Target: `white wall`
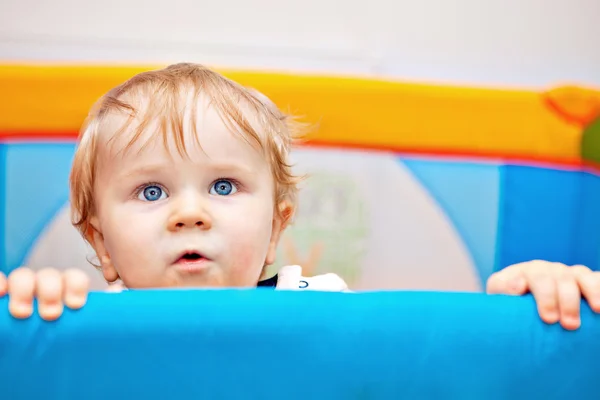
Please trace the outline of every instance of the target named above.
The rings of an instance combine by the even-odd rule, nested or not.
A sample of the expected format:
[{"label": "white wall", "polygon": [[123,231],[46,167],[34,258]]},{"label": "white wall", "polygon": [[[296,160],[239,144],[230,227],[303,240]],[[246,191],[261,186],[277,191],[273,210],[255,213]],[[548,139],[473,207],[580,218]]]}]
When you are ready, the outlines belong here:
[{"label": "white wall", "polygon": [[146,62],[197,61],[213,65],[385,75],[408,79],[461,82],[460,83],[544,86],[570,82],[600,85],[600,0],[371,0],[367,1],[313,0],[292,1],[272,0],[102,0],[0,0],[0,60]]}]

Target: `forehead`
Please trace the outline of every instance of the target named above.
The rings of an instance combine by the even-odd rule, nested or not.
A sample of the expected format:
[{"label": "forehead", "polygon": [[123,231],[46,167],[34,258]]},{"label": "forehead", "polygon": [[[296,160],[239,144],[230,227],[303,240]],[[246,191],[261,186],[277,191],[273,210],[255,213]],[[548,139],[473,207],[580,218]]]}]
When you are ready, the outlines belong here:
[{"label": "forehead", "polygon": [[[237,124],[222,115],[207,96],[190,97],[182,95],[175,104],[161,101],[153,102],[143,98],[130,100],[136,111],[133,117],[121,111],[110,112],[104,118],[100,132],[101,151],[115,162],[154,156],[159,153],[172,159],[186,158],[191,159],[207,158],[219,161],[232,160],[259,165],[266,164],[263,147]],[[255,131],[260,132],[259,119],[249,111],[248,107],[240,107],[237,111]]]}]

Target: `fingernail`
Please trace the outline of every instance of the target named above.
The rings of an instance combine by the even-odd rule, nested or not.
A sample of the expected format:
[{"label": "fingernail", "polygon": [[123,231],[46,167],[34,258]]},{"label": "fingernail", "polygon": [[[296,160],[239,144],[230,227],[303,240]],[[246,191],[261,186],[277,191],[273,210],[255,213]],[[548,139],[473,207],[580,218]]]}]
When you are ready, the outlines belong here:
[{"label": "fingernail", "polygon": [[570,316],[566,316],[564,317],[563,318],[563,326],[568,329],[576,329],[580,326],[581,322],[579,318]]},{"label": "fingernail", "polygon": [[64,308],[62,302],[57,304],[41,305],[37,308],[41,318],[45,320],[50,321],[57,319],[62,313]]},{"label": "fingernail", "polygon": [[9,311],[12,316],[16,318],[26,318],[30,316],[33,312],[33,306],[27,303],[15,301],[11,301],[9,305]]},{"label": "fingernail", "polygon": [[559,319],[559,315],[557,312],[553,311],[548,311],[544,313],[545,319],[546,321],[551,322],[557,322]]},{"label": "fingernail", "polygon": [[67,294],[64,299],[65,303],[69,308],[76,309],[80,308],[84,305],[86,300],[86,296],[77,294]]}]

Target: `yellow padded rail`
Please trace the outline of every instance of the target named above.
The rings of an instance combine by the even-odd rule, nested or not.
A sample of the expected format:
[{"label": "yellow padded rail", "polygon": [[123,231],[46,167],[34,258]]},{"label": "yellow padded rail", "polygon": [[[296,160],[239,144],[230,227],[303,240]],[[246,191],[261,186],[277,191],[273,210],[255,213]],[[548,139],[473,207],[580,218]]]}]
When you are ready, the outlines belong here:
[{"label": "yellow padded rail", "polygon": [[[228,70],[219,71],[242,84],[259,89],[285,110],[301,116],[306,122],[317,124],[316,129],[307,139],[316,144],[398,150],[406,151],[550,158],[568,160],[579,160],[582,125],[562,115],[546,93],[522,90],[503,90],[418,84],[359,78]],[[0,70],[0,137],[38,137],[75,136],[90,107],[103,93],[139,72],[153,68],[149,66],[59,66],[1,65]]]}]

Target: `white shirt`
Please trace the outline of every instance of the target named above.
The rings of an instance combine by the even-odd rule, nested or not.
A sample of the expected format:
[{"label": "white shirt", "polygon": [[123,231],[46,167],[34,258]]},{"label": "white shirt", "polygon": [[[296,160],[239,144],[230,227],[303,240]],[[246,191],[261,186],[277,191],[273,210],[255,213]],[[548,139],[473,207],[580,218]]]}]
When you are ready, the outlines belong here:
[{"label": "white shirt", "polygon": [[[289,265],[281,268],[278,272],[278,276],[276,290],[305,290],[318,291],[341,292],[350,292],[346,283],[343,279],[336,274],[330,273],[309,277],[302,276],[302,267],[298,265]],[[112,292],[119,292],[127,289],[120,281],[110,285],[107,291]]]},{"label": "white shirt", "polygon": [[281,268],[278,273],[277,290],[306,290],[321,291],[344,292],[348,292],[349,290],[345,281],[340,277],[334,273],[330,273],[309,277],[302,276],[302,268],[298,265],[289,265]]}]

